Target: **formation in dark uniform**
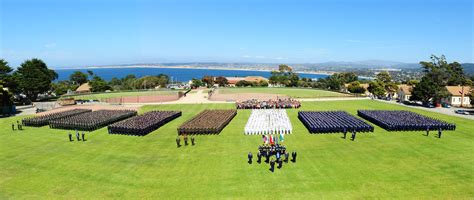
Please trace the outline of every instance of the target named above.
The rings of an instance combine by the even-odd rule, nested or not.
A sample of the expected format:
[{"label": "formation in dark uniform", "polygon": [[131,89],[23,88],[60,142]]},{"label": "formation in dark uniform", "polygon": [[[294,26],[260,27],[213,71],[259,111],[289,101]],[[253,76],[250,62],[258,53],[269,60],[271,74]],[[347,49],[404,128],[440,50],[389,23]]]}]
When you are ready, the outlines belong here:
[{"label": "formation in dark uniform", "polygon": [[169,122],[181,116],[181,111],[152,111],[138,116],[132,117],[132,118],[117,122],[108,126],[108,130],[109,134],[118,134],[140,136],[144,136],[164,125]]},{"label": "formation in dark uniform", "polygon": [[235,116],[238,112],[235,110],[205,110],[191,119],[181,125],[178,129],[178,135],[197,134],[219,134]]},{"label": "formation in dark uniform", "polygon": [[51,113],[52,114],[43,115],[30,118],[26,118],[22,120],[22,124],[26,126],[30,126],[37,127],[48,125],[50,121],[68,117],[81,114],[83,113],[92,112],[92,110],[88,109],[73,109],[73,110]]},{"label": "formation in dark uniform", "polygon": [[123,120],[136,115],[138,113],[134,110],[100,110],[92,112],[88,112],[77,115],[67,117],[50,121],[50,128],[63,129],[76,130],[87,131],[91,131],[99,129],[110,124],[118,121]]},{"label": "formation in dark uniform", "polygon": [[311,111],[298,111],[298,117],[301,121],[306,127],[310,133],[336,133],[343,132],[345,138],[345,134],[348,130],[362,132],[373,132],[375,128],[364,121],[355,117],[344,111],[317,111],[319,112]]},{"label": "formation in dark uniform", "polygon": [[430,130],[455,130],[456,126],[455,124],[448,123],[440,120],[429,117],[424,116],[410,111],[403,111],[371,110],[358,110],[358,115],[363,118],[389,131],[422,131],[426,130],[428,135]]}]

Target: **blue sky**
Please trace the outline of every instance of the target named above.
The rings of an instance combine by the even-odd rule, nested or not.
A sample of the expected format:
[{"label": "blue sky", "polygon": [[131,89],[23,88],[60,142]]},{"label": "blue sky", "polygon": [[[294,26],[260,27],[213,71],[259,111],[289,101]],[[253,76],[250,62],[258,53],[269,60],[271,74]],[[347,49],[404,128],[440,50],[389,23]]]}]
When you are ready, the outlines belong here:
[{"label": "blue sky", "polygon": [[159,62],[260,62],[283,63],[312,63],[336,61],[384,60],[406,62],[417,62],[428,59],[431,54],[445,54],[449,60],[464,62],[473,62],[473,4],[471,0],[368,0],[356,1],[342,0],[308,1],[288,0],[284,1],[244,0],[213,1],[209,0],[168,1],[74,0],[28,0],[0,0],[0,30],[1,34],[0,47],[0,56],[15,66],[19,65],[23,60],[35,57],[43,59],[51,67],[60,67]]}]

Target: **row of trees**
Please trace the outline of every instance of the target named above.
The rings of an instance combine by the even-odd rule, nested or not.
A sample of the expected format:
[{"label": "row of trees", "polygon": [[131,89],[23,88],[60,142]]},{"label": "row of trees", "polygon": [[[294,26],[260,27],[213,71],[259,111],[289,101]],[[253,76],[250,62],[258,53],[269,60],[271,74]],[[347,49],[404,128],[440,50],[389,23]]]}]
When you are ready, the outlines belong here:
[{"label": "row of trees", "polygon": [[[5,60],[0,59],[0,80],[2,83],[2,98],[11,99],[11,93],[19,93],[23,94],[31,101],[35,101],[39,94],[47,93],[51,89],[52,83],[58,77],[57,73],[53,70],[49,69],[43,61],[39,59],[33,59],[24,61],[16,70],[13,70]],[[3,87],[8,88],[8,93],[4,93]],[[2,104],[12,102],[4,102],[2,100]]]},{"label": "row of trees", "polygon": [[166,87],[170,80],[168,76],[164,74],[160,74],[156,76],[146,76],[139,78],[132,74],[128,75],[123,78],[118,78],[114,77],[109,81],[104,80],[100,76],[96,75],[91,71],[87,71],[87,74],[80,71],[75,71],[70,75],[69,80],[61,81],[53,84],[53,91],[58,95],[64,94],[69,90],[75,90],[81,85],[85,83],[89,83],[92,92],[103,92],[109,90],[113,90],[117,91],[122,90],[126,90],[147,89],[159,87]]}]

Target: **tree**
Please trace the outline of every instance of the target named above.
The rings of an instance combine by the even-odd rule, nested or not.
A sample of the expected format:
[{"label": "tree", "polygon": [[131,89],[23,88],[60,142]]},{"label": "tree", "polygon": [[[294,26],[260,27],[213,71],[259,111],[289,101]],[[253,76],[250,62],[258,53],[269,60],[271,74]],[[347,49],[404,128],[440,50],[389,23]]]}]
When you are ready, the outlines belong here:
[{"label": "tree", "polygon": [[352,93],[359,94],[363,93],[367,90],[359,84],[361,83],[357,81],[353,81],[355,82],[350,83],[348,87],[348,91]]},{"label": "tree", "polygon": [[441,102],[441,99],[448,97],[450,95],[445,86],[447,86],[450,81],[454,77],[459,77],[459,75],[464,73],[457,70],[459,69],[453,70],[453,66],[457,65],[453,63],[448,64],[444,56],[439,57],[432,55],[430,62],[423,61],[419,63],[421,64],[423,69],[424,75],[421,80],[413,89],[412,93],[411,100],[418,100],[424,103],[428,103],[431,101],[436,104]]},{"label": "tree", "polygon": [[288,84],[285,86],[290,87],[294,87],[298,86],[299,76],[295,73],[290,73],[288,76]]},{"label": "tree", "polygon": [[53,92],[57,95],[61,95],[65,94],[70,90],[72,91],[77,89],[78,85],[73,84],[69,81],[60,81],[56,83],[52,83],[52,88]]},{"label": "tree", "polygon": [[84,73],[83,73],[80,71],[76,71],[72,73],[69,78],[72,83],[75,84],[81,85],[87,82],[88,80],[88,75]]},{"label": "tree", "polygon": [[268,82],[264,80],[260,80],[260,83],[259,81],[258,86],[263,87],[268,87],[269,83]]},{"label": "tree", "polygon": [[4,81],[6,77],[10,75],[10,73],[14,70],[7,64],[9,63],[2,59],[0,59],[0,80],[3,80]]},{"label": "tree", "polygon": [[47,66],[42,60],[38,59],[30,59],[32,60],[27,60],[21,64],[21,66],[15,71],[13,75],[17,82],[19,90],[25,94],[29,100],[34,101],[36,100],[38,95],[46,92],[50,90],[52,81],[56,79],[58,75],[54,70],[50,70]]},{"label": "tree", "polygon": [[279,67],[279,71],[283,73],[288,73],[292,72],[292,68],[285,64],[280,64]]},{"label": "tree", "polygon": [[17,84],[11,73],[14,70],[7,64],[9,63],[2,59],[0,59],[0,81],[3,81],[3,87],[9,88],[9,92],[15,91],[16,87],[17,89]]},{"label": "tree", "polygon": [[202,79],[202,83],[203,82],[208,85],[206,86],[209,88],[213,86],[214,84],[214,77],[212,76],[204,76]]},{"label": "tree", "polygon": [[103,92],[107,90],[110,90],[111,88],[107,83],[107,82],[100,77],[96,75],[95,74],[90,82],[89,82],[91,87],[91,91],[94,92]]},{"label": "tree", "polygon": [[218,76],[220,77],[216,77],[215,82],[216,83],[221,87],[223,87],[227,85],[228,84],[228,80],[223,76]]},{"label": "tree", "polygon": [[91,70],[87,70],[88,75],[91,77],[93,77],[94,76],[94,72]]},{"label": "tree", "polygon": [[381,72],[376,75],[376,80],[381,82],[384,83],[388,83],[392,82],[392,78],[389,73],[385,71],[386,72]]},{"label": "tree", "polygon": [[380,84],[382,82],[377,81],[373,81],[369,83],[369,87],[367,88],[369,92],[373,94],[373,95],[377,97],[381,97],[385,95],[385,91],[384,87]]},{"label": "tree", "polygon": [[340,77],[336,75],[332,75],[332,76],[327,77],[325,82],[326,86],[327,89],[337,91],[341,89],[341,87],[344,83],[342,79]]},{"label": "tree", "polygon": [[340,81],[342,84],[351,83],[355,81],[358,81],[358,79],[357,75],[353,72],[344,72],[340,73],[336,73],[332,75],[335,76],[342,81]]},{"label": "tree", "polygon": [[199,79],[193,78],[192,81],[191,86],[192,88],[196,88],[206,85]]},{"label": "tree", "polygon": [[245,80],[242,80],[238,81],[235,85],[238,87],[244,87],[252,86],[256,85],[251,82]]},{"label": "tree", "polygon": [[5,90],[3,85],[4,83],[1,79],[0,81],[0,108],[4,106],[9,106],[13,104],[13,98],[11,93],[6,89]]}]

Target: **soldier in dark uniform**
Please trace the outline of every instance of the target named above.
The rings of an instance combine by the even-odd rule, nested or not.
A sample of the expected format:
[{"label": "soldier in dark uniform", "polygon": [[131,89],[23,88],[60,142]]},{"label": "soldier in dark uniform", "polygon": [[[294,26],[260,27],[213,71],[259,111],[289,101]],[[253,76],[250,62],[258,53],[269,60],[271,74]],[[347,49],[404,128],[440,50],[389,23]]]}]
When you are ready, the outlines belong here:
[{"label": "soldier in dark uniform", "polygon": [[248,163],[251,164],[252,164],[252,162],[253,156],[251,152],[249,152],[248,155]]},{"label": "soldier in dark uniform", "polygon": [[15,126],[13,122],[12,125],[12,130],[15,131]]},{"label": "soldier in dark uniform", "polygon": [[187,135],[184,135],[184,142],[187,147],[188,144],[188,139]]},{"label": "soldier in dark uniform", "polygon": [[292,162],[296,162],[297,152],[293,151],[292,154]]},{"label": "soldier in dark uniform", "polygon": [[280,160],[277,160],[278,164],[278,168],[281,169],[282,167],[283,160],[282,159],[278,159]]},{"label": "soldier in dark uniform", "polygon": [[69,134],[69,139],[70,143],[72,140],[73,142],[72,135],[69,131],[68,136]]},{"label": "soldier in dark uniform", "polygon": [[194,147],[195,144],[195,138],[193,137],[191,137],[191,142]]},{"label": "soldier in dark uniform", "polygon": [[81,137],[82,135],[82,141],[85,141],[85,133],[83,131]]},{"label": "soldier in dark uniform", "polygon": [[441,138],[442,131],[440,127],[438,130],[438,138]]},{"label": "soldier in dark uniform", "polygon": [[179,135],[176,139],[176,143],[178,148],[181,146],[180,143],[180,138]]},{"label": "soldier in dark uniform", "polygon": [[261,163],[261,159],[262,155],[260,151],[257,153],[257,162],[260,163]]},{"label": "soldier in dark uniform", "polygon": [[78,141],[81,141],[80,136],[78,131],[76,129],[76,136]]},{"label": "soldier in dark uniform", "polygon": [[346,139],[346,136],[347,132],[346,128],[344,128],[343,133],[343,138]]},{"label": "soldier in dark uniform", "polygon": [[274,170],[275,162],[273,158],[272,158],[270,162],[270,171],[273,172],[274,172]]},{"label": "soldier in dark uniform", "polygon": [[429,136],[429,132],[430,130],[428,126],[426,129],[426,136]]},{"label": "soldier in dark uniform", "polygon": [[351,140],[354,141],[356,136],[356,132],[354,129],[352,132]]},{"label": "soldier in dark uniform", "polygon": [[269,151],[268,150],[263,152],[265,153],[264,157],[265,155],[265,162],[268,163],[269,163],[270,155]]},{"label": "soldier in dark uniform", "polygon": [[289,157],[289,153],[286,153],[284,154],[285,156],[284,162],[287,163],[288,163]]}]

